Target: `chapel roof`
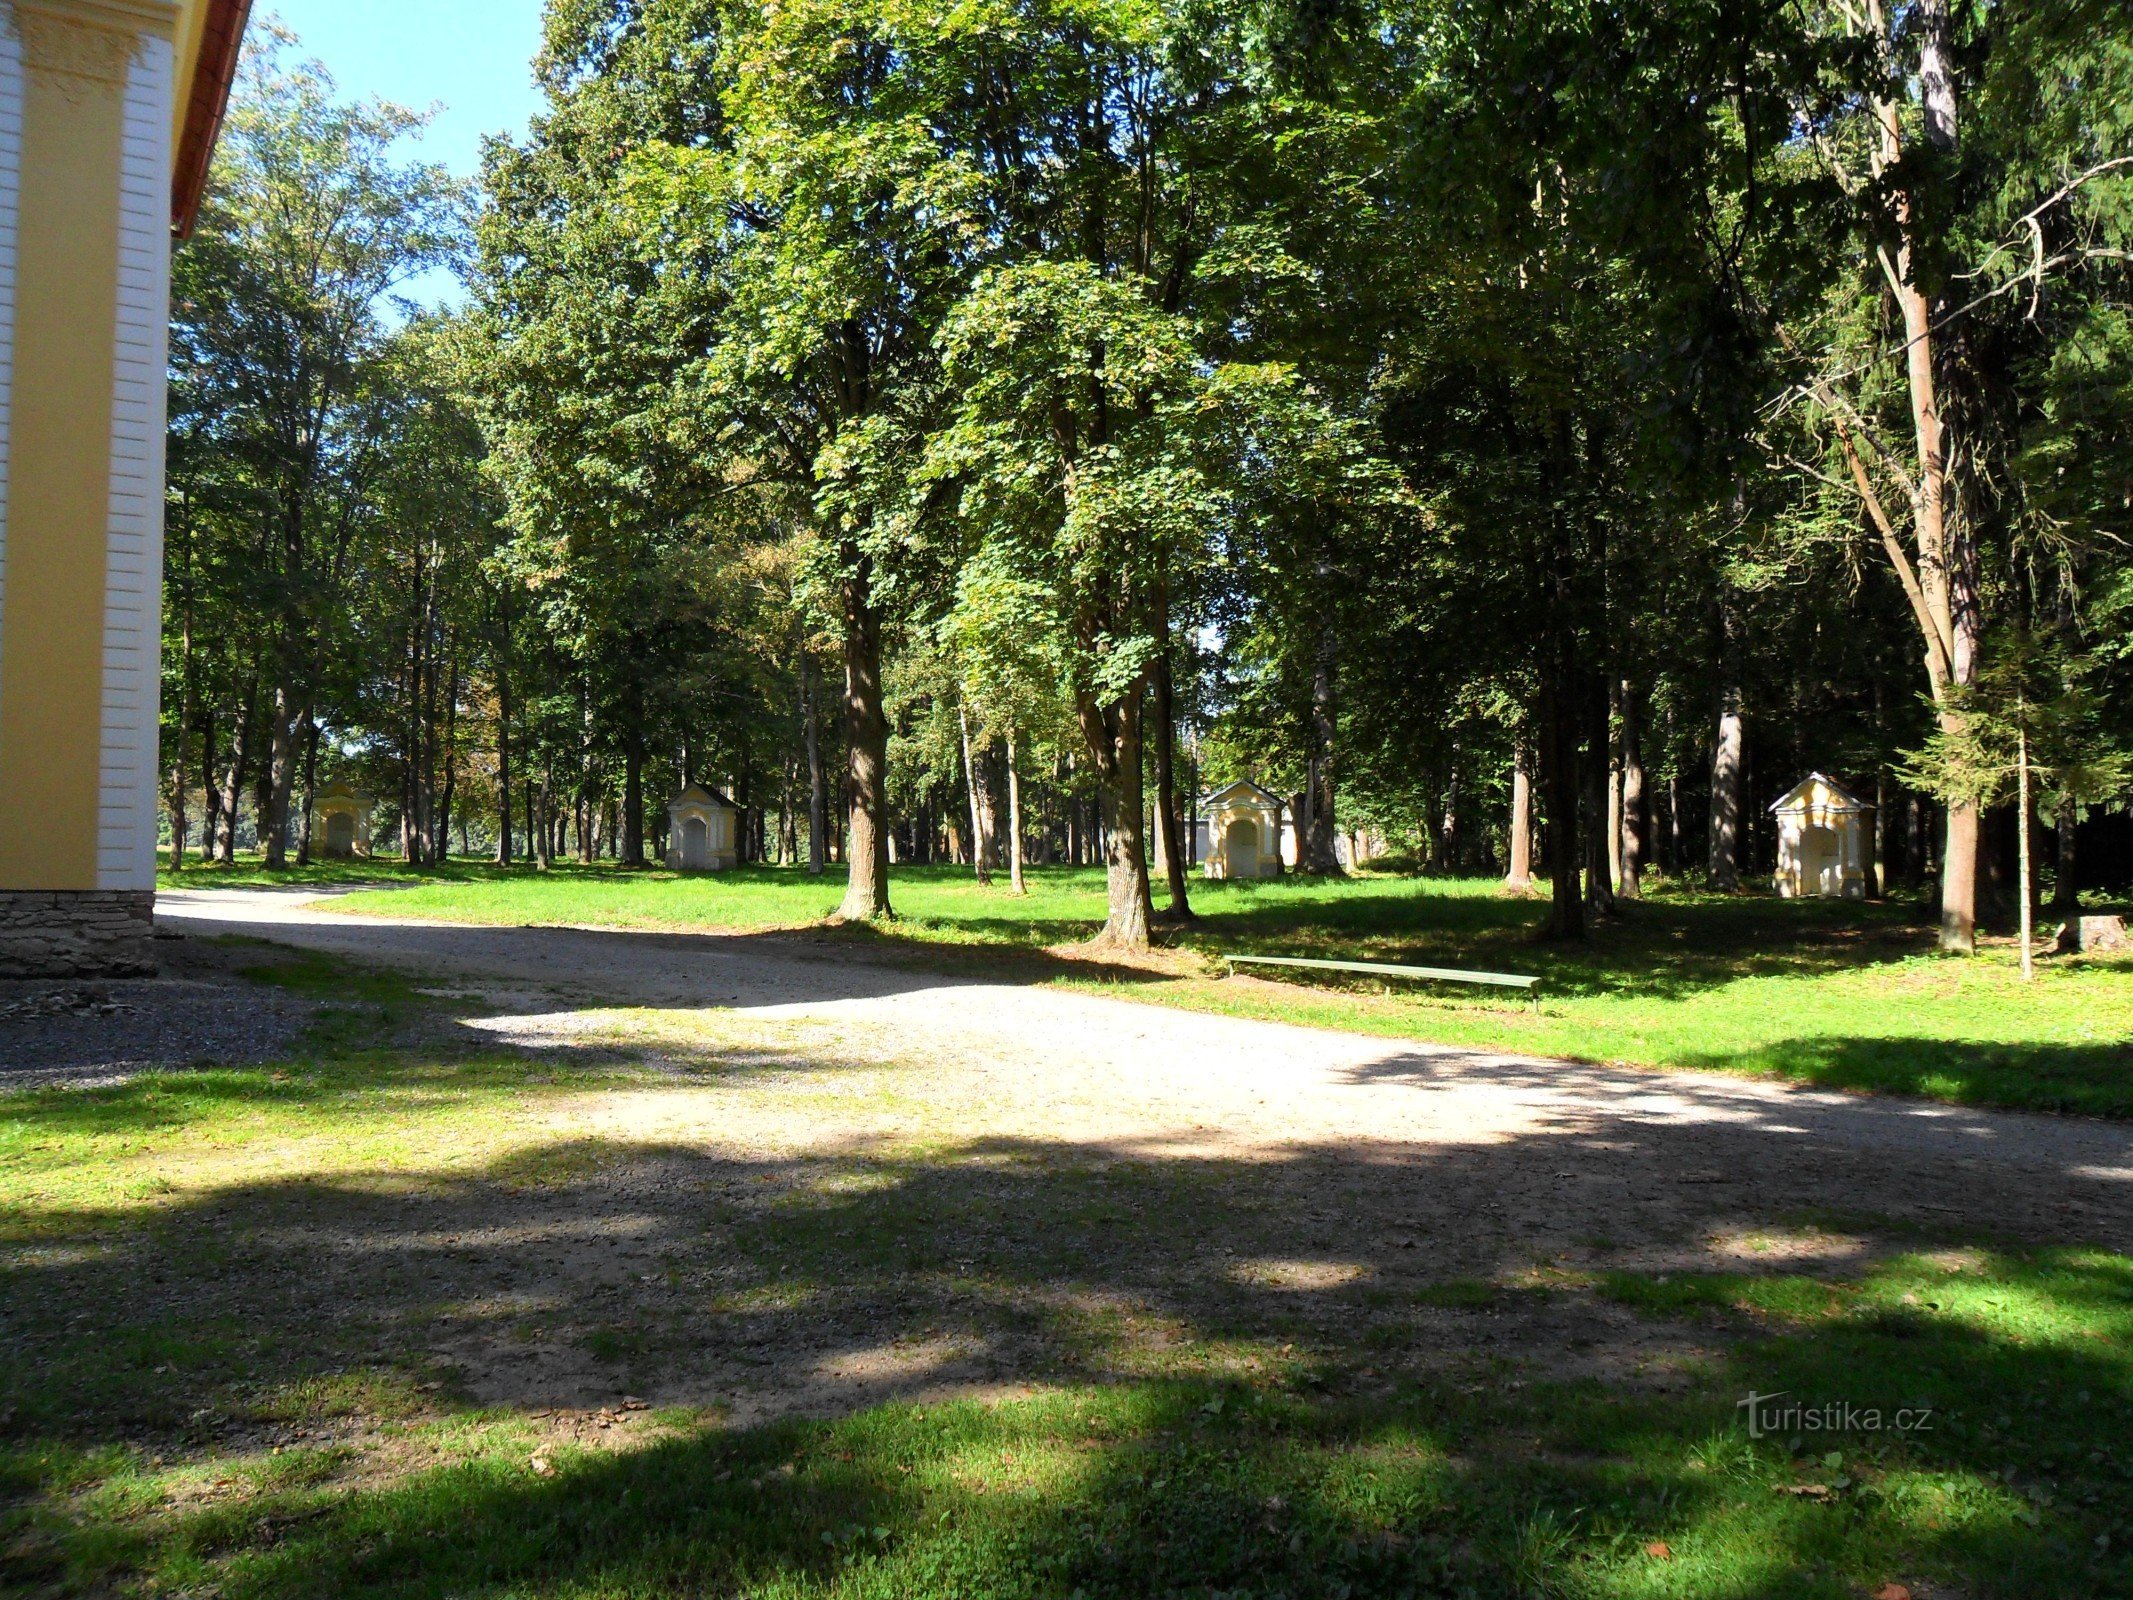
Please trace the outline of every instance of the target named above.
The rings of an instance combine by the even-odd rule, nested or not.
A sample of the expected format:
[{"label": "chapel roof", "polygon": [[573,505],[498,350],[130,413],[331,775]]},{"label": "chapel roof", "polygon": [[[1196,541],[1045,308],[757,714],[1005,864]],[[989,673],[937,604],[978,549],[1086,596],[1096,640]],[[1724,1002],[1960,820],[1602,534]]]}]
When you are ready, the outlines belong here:
[{"label": "chapel roof", "polygon": [[[1770,812],[1775,813],[1790,810],[1804,810],[1817,805],[1840,812],[1852,811],[1869,812],[1875,809],[1873,803],[1862,799],[1840,783],[1818,771],[1811,773],[1771,805]],[[1816,794],[1817,786],[1825,793]]]},{"label": "chapel roof", "polygon": [[1254,796],[1271,806],[1279,807],[1285,804],[1278,795],[1251,780],[1241,779],[1204,794],[1199,801],[1201,808],[1211,806],[1240,793]]}]

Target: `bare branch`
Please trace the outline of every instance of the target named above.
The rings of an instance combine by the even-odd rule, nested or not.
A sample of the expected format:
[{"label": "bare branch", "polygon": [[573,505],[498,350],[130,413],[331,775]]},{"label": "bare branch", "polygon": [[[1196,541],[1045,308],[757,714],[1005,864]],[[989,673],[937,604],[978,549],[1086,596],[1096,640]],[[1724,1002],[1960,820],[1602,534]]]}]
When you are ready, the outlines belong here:
[{"label": "bare branch", "polygon": [[1929,678],[1937,690],[1952,678],[1953,640],[1928,603],[1915,568],[1874,486],[1862,455],[1840,410],[1830,412],[1857,492],[1889,558],[1927,644]]}]

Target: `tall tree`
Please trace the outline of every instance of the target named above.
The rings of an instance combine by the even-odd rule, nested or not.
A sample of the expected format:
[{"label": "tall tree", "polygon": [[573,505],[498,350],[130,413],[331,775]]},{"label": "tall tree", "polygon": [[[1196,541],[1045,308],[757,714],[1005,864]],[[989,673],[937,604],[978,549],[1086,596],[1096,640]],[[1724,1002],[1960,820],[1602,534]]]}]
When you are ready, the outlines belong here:
[{"label": "tall tree", "polygon": [[363,417],[387,345],[391,296],[410,278],[451,258],[459,239],[461,192],[441,166],[402,159],[397,147],[427,119],[384,102],[339,101],[332,78],[316,62],[292,61],[293,37],[271,26],[247,49],[199,227],[174,264],[174,367],[177,426],[191,447],[175,456],[174,495],[186,497],[195,472],[216,478],[192,533],[241,543],[256,575],[256,676],[266,741],[266,803],[257,828],[268,867],[283,866],[290,800],[306,728],[314,724],[348,541],[375,458]]}]

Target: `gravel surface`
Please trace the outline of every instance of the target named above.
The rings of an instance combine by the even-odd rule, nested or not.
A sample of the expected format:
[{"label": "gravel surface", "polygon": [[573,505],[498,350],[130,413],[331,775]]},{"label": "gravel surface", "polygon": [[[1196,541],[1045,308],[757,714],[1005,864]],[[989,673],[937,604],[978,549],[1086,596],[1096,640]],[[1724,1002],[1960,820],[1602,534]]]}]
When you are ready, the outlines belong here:
[{"label": "gravel surface", "polygon": [[[554,996],[566,1032],[572,1003],[699,1009],[780,1025],[791,1045],[826,1057],[925,1057],[941,1064],[940,1103],[959,1105],[961,1134],[1119,1141],[1141,1148],[1236,1154],[1308,1147],[1437,1150],[1539,1140],[1555,1148],[1526,1175],[1535,1189],[1560,1197],[1582,1169],[1619,1167],[1604,1151],[1608,1131],[1634,1136],[1649,1166],[1642,1173],[1763,1202],[1870,1208],[1887,1215],[1987,1222],[2008,1234],[2055,1238],[2074,1215],[2118,1248],[2133,1246],[2133,1125],[1818,1090],[1721,1074],[1587,1066],[1189,1012],[1053,989],[941,976],[866,960],[863,953],[793,937],[660,934],[568,928],[500,928],[334,914],[308,891],[208,890],[164,895],[157,915],[165,927],[234,932],[446,978],[501,980],[520,987],[514,1013],[540,992]],[[501,1014],[486,1025],[508,1038],[539,1032],[539,1019]]]},{"label": "gravel surface", "polygon": [[225,972],[213,949],[177,951],[164,942],[165,975],[159,978],[100,981],[0,980],[0,1090],[64,1084],[85,1087],[119,1083],[145,1070],[226,1065],[285,1055],[314,1012],[310,1004]]},{"label": "gravel surface", "polygon": [[[617,1394],[728,1407],[733,1420],[844,1409],[894,1395],[1017,1392],[1031,1385],[1171,1372],[1178,1361],[1249,1363],[1288,1349],[1338,1356],[1364,1391],[1406,1372],[1451,1368],[1482,1384],[1579,1375],[1665,1389],[1706,1371],[1737,1333],[1634,1313],[1591,1287],[1607,1271],[1859,1274],[1890,1255],[1930,1249],[1954,1269],[2000,1242],[2133,1248],[2133,1125],[1984,1111],[1709,1074],[1600,1068],[1219,1017],[1055,989],[934,975],[805,938],[494,928],[336,915],[307,890],[167,895],[158,916],[166,929],[247,936],[409,971],[438,998],[432,1025],[552,1059],[543,1093],[461,1132],[382,1185],[310,1147],[250,1153],[262,1167],[190,1201],[198,1228],[235,1227],[233,1255],[168,1288],[189,1313],[291,1331],[329,1319],[356,1345],[389,1352],[413,1338],[475,1396],[558,1418],[591,1416]],[[21,1017],[20,1027],[139,1025],[95,1010],[76,1019]],[[114,1256],[84,1288],[93,1302],[135,1269]],[[573,1071],[622,1059],[663,1069],[618,1079]]]}]

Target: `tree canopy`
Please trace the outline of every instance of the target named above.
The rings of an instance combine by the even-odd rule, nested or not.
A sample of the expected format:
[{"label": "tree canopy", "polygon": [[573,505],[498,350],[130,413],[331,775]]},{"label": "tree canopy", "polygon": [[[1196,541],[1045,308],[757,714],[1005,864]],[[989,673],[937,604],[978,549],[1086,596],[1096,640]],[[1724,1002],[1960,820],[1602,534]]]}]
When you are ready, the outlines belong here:
[{"label": "tree canopy", "polygon": [[[2015,822],[2000,771],[2010,667],[2063,780],[2039,782],[2061,896],[2133,871],[2125,760],[2133,735],[2133,325],[2133,15],[2105,2],[1461,5],[1429,0],[1313,2],[551,0],[537,70],[547,105],[524,140],[492,143],[476,197],[405,152],[420,118],[346,103],[278,31],[253,48],[200,232],[181,254],[172,467],[172,837],[229,854],[247,801],[271,860],[302,833],[290,794],[342,771],[393,800],[410,857],[461,849],[658,859],[662,793],[699,779],[731,790],[749,858],[844,866],[846,917],[889,917],[893,860],[1106,862],[1112,945],[1189,916],[1194,797],[1204,782],[1250,775],[1285,799],[1297,871],[1336,872],[1389,856],[1425,870],[1547,875],[1550,933],[1575,938],[1659,872],[1732,886],[1773,863],[1764,805],[1817,767],[1876,799],[1880,880],[1932,885],[1951,949],[2009,910]],[[393,308],[397,284],[448,257],[466,278],[465,307],[434,316]]]}]

